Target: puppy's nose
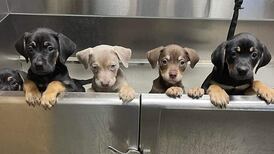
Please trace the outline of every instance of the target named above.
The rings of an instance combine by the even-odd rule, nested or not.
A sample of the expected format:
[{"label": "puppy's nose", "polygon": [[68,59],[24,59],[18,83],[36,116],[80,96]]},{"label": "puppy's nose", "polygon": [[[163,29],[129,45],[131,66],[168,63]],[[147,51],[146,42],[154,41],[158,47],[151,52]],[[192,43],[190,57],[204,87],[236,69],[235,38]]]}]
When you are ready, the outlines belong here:
[{"label": "puppy's nose", "polygon": [[249,69],[248,67],[242,66],[243,67],[238,67],[237,70],[240,76],[241,74],[242,76],[247,74],[247,73]]},{"label": "puppy's nose", "polygon": [[175,79],[177,76],[177,71],[171,71],[169,72],[169,76],[171,79]]},{"label": "puppy's nose", "polygon": [[101,81],[101,85],[104,87],[108,87],[109,86],[109,82],[107,81]]},{"label": "puppy's nose", "polygon": [[36,70],[43,70],[43,62],[41,61],[39,61],[35,63],[35,66]]}]

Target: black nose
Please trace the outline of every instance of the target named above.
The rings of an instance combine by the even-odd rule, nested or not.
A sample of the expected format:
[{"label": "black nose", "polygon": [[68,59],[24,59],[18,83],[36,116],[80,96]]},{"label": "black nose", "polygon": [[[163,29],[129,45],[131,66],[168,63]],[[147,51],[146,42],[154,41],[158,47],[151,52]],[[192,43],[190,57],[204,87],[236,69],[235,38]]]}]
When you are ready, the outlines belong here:
[{"label": "black nose", "polygon": [[175,79],[177,76],[177,72],[172,71],[172,72],[169,73],[169,77],[172,79]]},{"label": "black nose", "polygon": [[243,67],[238,67],[237,70],[240,76],[241,75],[242,76],[247,74],[247,73],[249,69],[248,67],[242,66]]},{"label": "black nose", "polygon": [[43,62],[41,61],[39,61],[35,63],[35,66],[36,70],[40,71],[43,70]]}]

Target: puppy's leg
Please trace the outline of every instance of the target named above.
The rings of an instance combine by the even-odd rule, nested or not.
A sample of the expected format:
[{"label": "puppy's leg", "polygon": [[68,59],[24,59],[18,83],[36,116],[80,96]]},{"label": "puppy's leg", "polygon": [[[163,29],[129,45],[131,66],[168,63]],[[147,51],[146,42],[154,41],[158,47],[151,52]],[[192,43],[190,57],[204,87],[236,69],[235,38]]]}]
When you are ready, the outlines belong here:
[{"label": "puppy's leg", "polygon": [[189,89],[187,93],[189,97],[194,98],[199,98],[203,96],[204,94],[204,89],[198,87],[194,87],[194,88]]},{"label": "puppy's leg", "polygon": [[127,84],[123,84],[120,89],[119,92],[119,98],[125,103],[127,103],[131,101],[135,98],[136,93],[134,89]]},{"label": "puppy's leg", "polygon": [[171,87],[167,89],[165,93],[167,94],[165,95],[168,95],[170,97],[175,97],[173,98],[179,97],[184,93],[185,93],[184,89],[180,87]]},{"label": "puppy's leg", "polygon": [[271,104],[269,103],[274,103],[274,90],[270,88],[260,81],[256,80],[258,81],[253,81],[253,86],[252,84],[253,89],[257,95],[261,98],[267,102],[265,103]]},{"label": "puppy's leg", "polygon": [[229,96],[222,88],[217,85],[210,85],[207,91],[207,92],[210,97],[211,103],[217,107],[221,108],[225,108],[228,103],[229,105]]},{"label": "puppy's leg", "polygon": [[57,101],[57,97],[60,93],[65,91],[65,88],[63,84],[59,81],[54,81],[49,84],[48,84],[47,88],[43,93],[41,100],[41,105],[42,103],[43,107],[47,109],[47,108],[51,108],[56,102]]},{"label": "puppy's leg", "polygon": [[30,80],[26,80],[23,85],[23,88],[25,95],[26,102],[30,105],[35,106],[36,104],[40,104],[40,102],[41,94],[39,90],[34,82]]}]

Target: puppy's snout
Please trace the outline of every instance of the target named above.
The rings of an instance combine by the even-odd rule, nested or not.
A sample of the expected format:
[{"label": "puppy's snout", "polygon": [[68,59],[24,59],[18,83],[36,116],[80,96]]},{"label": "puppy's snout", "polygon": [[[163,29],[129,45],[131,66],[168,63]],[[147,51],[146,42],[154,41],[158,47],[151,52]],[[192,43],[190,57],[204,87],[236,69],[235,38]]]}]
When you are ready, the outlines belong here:
[{"label": "puppy's snout", "polygon": [[177,71],[173,70],[169,72],[169,76],[171,79],[175,79],[177,76]]},{"label": "puppy's snout", "polygon": [[109,81],[101,81],[101,85],[104,87],[108,87],[109,85]]},{"label": "puppy's snout", "polygon": [[240,76],[241,75],[242,76],[247,74],[247,73],[249,69],[249,68],[245,66],[240,66],[242,67],[238,67],[237,70]]},{"label": "puppy's snout", "polygon": [[43,62],[41,61],[37,61],[35,64],[36,71],[37,70],[43,70]]}]

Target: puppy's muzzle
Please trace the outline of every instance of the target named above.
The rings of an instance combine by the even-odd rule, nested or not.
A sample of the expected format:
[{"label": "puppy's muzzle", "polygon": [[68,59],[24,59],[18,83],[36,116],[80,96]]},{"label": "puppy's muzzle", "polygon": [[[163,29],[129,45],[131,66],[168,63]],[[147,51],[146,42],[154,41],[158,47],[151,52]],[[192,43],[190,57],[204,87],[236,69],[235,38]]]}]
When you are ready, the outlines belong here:
[{"label": "puppy's muzzle", "polygon": [[239,66],[241,67],[237,67],[237,71],[240,76],[244,76],[247,75],[247,74],[249,70],[250,69],[246,66]]},{"label": "puppy's muzzle", "polygon": [[176,79],[177,75],[177,71],[173,70],[169,72],[169,75],[170,79]]},{"label": "puppy's muzzle", "polygon": [[38,71],[43,71],[44,70],[43,63],[42,61],[37,61],[35,64],[35,69]]},{"label": "puppy's muzzle", "polygon": [[111,82],[107,81],[100,81],[101,86],[104,87],[109,87],[110,84],[109,83]]}]

